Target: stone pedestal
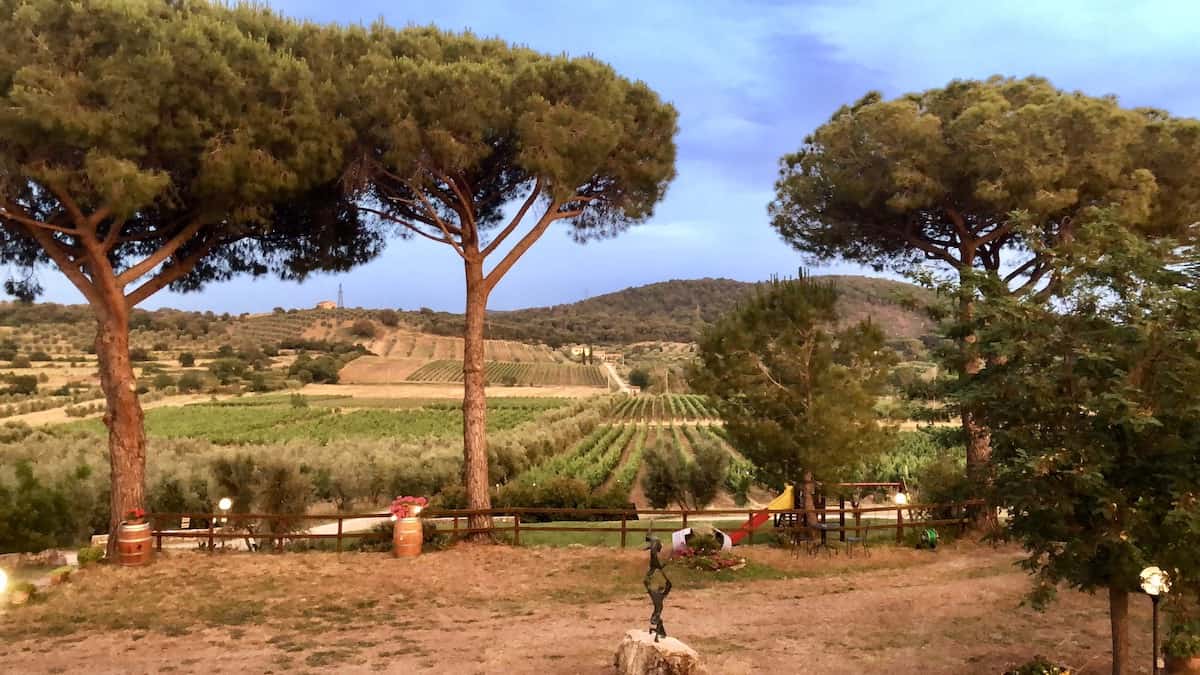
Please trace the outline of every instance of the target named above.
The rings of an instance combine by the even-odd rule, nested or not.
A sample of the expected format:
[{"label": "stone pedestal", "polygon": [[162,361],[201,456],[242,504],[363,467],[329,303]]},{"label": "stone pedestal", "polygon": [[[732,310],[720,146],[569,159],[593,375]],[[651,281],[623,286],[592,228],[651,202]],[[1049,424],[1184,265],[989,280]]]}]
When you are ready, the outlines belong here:
[{"label": "stone pedestal", "polygon": [[632,629],[627,632],[618,647],[615,657],[616,672],[620,675],[698,675],[704,672],[697,652],[675,638],[667,637],[655,642],[649,631],[642,629]]}]

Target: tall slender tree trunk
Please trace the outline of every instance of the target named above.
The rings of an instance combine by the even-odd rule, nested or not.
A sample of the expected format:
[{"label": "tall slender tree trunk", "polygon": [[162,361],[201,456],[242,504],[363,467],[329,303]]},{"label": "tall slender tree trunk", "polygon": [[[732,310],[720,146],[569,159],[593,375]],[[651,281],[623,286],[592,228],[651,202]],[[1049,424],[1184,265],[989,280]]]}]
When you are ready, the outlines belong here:
[{"label": "tall slender tree trunk", "polygon": [[[463,474],[469,510],[482,510],[491,508],[486,437],[487,404],[485,395],[484,324],[488,293],[484,279],[481,259],[477,263],[468,259],[465,263],[466,279],[466,313],[464,333],[464,395],[463,402],[464,424],[464,459]],[[470,528],[491,527],[491,516],[480,515],[469,517]],[[490,539],[486,533],[472,537],[475,539]]]},{"label": "tall slender tree trunk", "polygon": [[129,312],[121,298],[102,308],[97,308],[97,330],[95,348],[99,364],[101,386],[106,402],[106,411],[103,420],[109,431],[110,474],[111,480],[109,537],[107,549],[110,559],[115,559],[117,548],[117,533],[120,523],[131,510],[144,507],[146,448],[143,414],[136,389],[136,382],[129,354]]},{"label": "tall slender tree trunk", "polygon": [[[975,482],[980,496],[986,496],[990,483],[990,464],[991,456],[990,433],[979,421],[974,410],[965,406],[960,412],[961,421],[966,437],[966,466],[968,477]],[[983,369],[984,363],[978,352],[975,335],[971,332],[960,340],[961,362],[960,378],[967,379],[976,375]],[[973,526],[976,530],[988,531],[994,528],[998,521],[996,510],[990,504],[973,512]],[[959,320],[964,324],[973,320],[974,310],[973,289],[963,287],[959,307]]]},{"label": "tall slender tree trunk", "polygon": [[817,525],[817,519],[815,503],[815,482],[813,474],[811,470],[805,470],[803,474],[803,507],[805,512],[804,519],[805,524],[811,527]]},{"label": "tall slender tree trunk", "polygon": [[1130,663],[1128,625],[1128,615],[1129,593],[1125,590],[1109,586],[1110,618],[1112,637],[1112,675],[1124,675],[1130,672]]}]

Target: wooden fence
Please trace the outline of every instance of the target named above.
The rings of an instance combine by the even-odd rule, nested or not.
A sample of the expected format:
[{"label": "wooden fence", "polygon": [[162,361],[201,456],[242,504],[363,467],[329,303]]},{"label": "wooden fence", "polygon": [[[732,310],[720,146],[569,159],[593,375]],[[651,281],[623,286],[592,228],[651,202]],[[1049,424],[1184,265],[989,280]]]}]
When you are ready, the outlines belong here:
[{"label": "wooden fence", "polygon": [[[865,506],[804,510],[728,509],[685,510],[651,509],[502,508],[482,510],[426,508],[421,515],[423,520],[436,519],[451,526],[440,530],[455,537],[478,533],[510,533],[514,545],[520,545],[522,532],[620,533],[620,547],[626,548],[629,532],[642,534],[647,528],[630,526],[630,522],[642,522],[645,518],[679,520],[685,529],[690,521],[744,519],[750,525],[755,516],[765,513],[794,525],[776,526],[773,530],[819,532],[823,538],[834,532],[840,541],[846,541],[849,531],[861,540],[871,531],[894,530],[897,543],[902,542],[904,529],[949,526],[965,529],[970,520],[970,510],[984,505],[980,499],[955,503]],[[218,540],[271,540],[280,550],[286,540],[336,540],[336,551],[341,553],[345,539],[375,536],[371,530],[344,532],[345,522],[364,519],[387,520],[391,513],[286,514],[230,513],[152,513],[147,515],[158,549],[162,549],[164,539],[194,539],[206,541],[210,552]],[[336,533],[313,533],[305,531],[286,531],[306,522],[336,524]],[[206,523],[203,527],[168,529],[160,527],[165,521],[179,521],[184,519]],[[894,523],[870,524],[871,514],[891,515],[897,515]],[[613,524],[588,526],[560,524],[569,521],[600,522]],[[485,526],[470,526],[472,516],[486,518]],[[951,517],[921,518],[920,514],[950,513]],[[809,513],[815,514],[818,527],[805,524]],[[746,543],[752,543],[755,529],[750,528]],[[551,517],[560,517],[554,524],[540,524]],[[255,529],[260,522],[269,527],[259,532]]]}]

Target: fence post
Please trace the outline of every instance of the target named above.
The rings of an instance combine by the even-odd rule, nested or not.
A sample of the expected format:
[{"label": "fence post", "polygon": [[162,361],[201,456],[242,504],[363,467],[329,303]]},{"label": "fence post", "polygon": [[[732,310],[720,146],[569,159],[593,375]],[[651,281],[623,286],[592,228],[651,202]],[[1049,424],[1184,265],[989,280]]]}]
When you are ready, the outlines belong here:
[{"label": "fence post", "polygon": [[685,510],[681,510],[682,518],[682,529],[686,529],[688,526],[688,512]]},{"label": "fence post", "polygon": [[902,508],[897,508],[896,544],[902,544],[903,538],[902,531],[903,533],[903,512]]},{"label": "fence post", "polygon": [[520,546],[520,513],[516,513],[514,516],[514,546]]},{"label": "fence post", "polygon": [[846,541],[846,528],[845,505],[845,499],[842,495],[839,499],[839,539],[842,543]]},{"label": "fence post", "polygon": [[621,517],[620,546],[622,549],[626,548],[627,526],[627,513],[622,510]]},{"label": "fence post", "polygon": [[457,538],[459,527],[459,518],[456,514],[453,518],[453,529],[455,541]]},{"label": "fence post", "polygon": [[209,521],[209,526],[208,549],[210,553],[214,550],[214,530],[215,516],[210,514]]},{"label": "fence post", "polygon": [[337,535],[336,552],[340,554],[342,552],[343,544],[343,518],[339,515],[337,522]]}]

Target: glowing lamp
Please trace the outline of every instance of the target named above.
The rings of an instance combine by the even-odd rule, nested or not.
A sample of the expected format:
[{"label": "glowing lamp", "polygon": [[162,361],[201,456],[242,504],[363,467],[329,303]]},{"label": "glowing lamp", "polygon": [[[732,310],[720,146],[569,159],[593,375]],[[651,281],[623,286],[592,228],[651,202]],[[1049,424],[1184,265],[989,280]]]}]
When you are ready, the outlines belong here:
[{"label": "glowing lamp", "polygon": [[894,503],[898,506],[905,506],[908,502],[908,498],[906,492],[898,492],[893,498]]},{"label": "glowing lamp", "polygon": [[227,511],[231,509],[232,505],[232,500],[228,497],[224,497],[219,500],[218,505],[219,509],[223,511]]},{"label": "glowing lamp", "polygon": [[1143,591],[1149,595],[1156,596],[1167,593],[1170,588],[1170,579],[1167,573],[1156,566],[1152,566],[1144,569],[1140,574],[1140,584]]},{"label": "glowing lamp", "polygon": [[395,522],[398,520],[398,516],[397,515],[393,513],[390,517],[391,521]]},{"label": "glowing lamp", "polygon": [[7,575],[4,570],[0,569],[0,593],[2,593],[6,590],[8,581]]},{"label": "glowing lamp", "polygon": [[415,505],[411,508],[411,512],[413,516],[417,515],[421,512],[423,507],[419,505]]}]

